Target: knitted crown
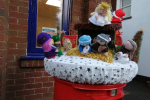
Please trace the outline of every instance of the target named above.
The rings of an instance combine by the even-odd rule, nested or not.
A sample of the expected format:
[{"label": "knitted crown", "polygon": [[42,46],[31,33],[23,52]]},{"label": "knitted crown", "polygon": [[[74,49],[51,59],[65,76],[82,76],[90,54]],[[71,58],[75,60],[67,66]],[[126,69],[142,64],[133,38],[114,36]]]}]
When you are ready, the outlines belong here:
[{"label": "knitted crown", "polygon": [[41,32],[37,37],[37,43],[41,45],[42,45],[51,38],[49,36],[47,33],[43,32]]}]

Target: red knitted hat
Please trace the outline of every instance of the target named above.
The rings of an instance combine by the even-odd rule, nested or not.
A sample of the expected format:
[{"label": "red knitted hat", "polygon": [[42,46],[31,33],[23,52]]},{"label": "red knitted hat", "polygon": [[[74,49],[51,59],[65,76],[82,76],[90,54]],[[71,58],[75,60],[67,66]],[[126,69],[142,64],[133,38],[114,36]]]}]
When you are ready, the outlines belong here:
[{"label": "red knitted hat", "polygon": [[121,20],[124,18],[122,17],[126,15],[125,14],[123,10],[121,9],[119,9],[113,12],[113,16],[120,19]]}]

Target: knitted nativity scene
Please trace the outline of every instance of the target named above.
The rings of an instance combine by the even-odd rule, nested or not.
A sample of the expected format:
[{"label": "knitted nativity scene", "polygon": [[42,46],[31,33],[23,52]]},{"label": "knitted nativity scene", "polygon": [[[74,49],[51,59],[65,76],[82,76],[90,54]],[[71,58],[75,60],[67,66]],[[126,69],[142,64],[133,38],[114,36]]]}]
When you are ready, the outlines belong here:
[{"label": "knitted nativity scene", "polygon": [[65,39],[63,44],[64,44],[63,48],[65,48],[66,52],[61,52],[65,50],[60,47],[60,45],[56,46],[57,42],[59,44],[61,43],[55,41],[57,37],[58,36],[52,38],[46,33],[40,33],[38,37],[37,38],[37,42],[42,45],[42,47],[44,50],[45,57],[44,61],[44,65],[45,69],[50,75],[63,80],[75,83],[86,84],[117,84],[130,82],[136,75],[138,71],[138,66],[135,62],[131,61],[132,58],[135,51],[137,47],[136,43],[132,40],[129,40],[119,46],[115,44],[116,38],[116,31],[117,31],[122,28],[122,20],[124,15],[125,17],[125,13],[120,9],[114,11],[112,16],[110,9],[110,5],[104,2],[102,2],[102,3],[98,5],[93,13],[91,13],[91,17],[89,19],[90,23],[81,23],[74,25],[74,29],[78,30],[78,44],[79,45],[72,49],[72,45],[69,39]]}]

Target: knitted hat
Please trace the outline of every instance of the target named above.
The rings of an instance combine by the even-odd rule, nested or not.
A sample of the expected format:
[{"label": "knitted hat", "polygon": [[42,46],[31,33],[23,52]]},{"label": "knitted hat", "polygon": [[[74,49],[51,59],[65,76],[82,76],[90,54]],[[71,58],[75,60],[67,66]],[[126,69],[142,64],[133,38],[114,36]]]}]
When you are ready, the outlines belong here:
[{"label": "knitted hat", "polygon": [[101,40],[106,42],[106,46],[109,50],[109,48],[107,44],[111,41],[111,38],[109,36],[102,33],[100,34],[98,34],[96,38],[97,39]]},{"label": "knitted hat", "polygon": [[122,17],[126,15],[125,14],[123,10],[121,9],[119,9],[113,12],[113,16],[120,19],[121,20],[124,18]]},{"label": "knitted hat", "polygon": [[37,36],[37,40],[38,44],[40,44],[44,50],[44,52],[48,52],[52,49],[49,43],[50,43],[51,39],[49,35],[47,33],[43,32],[41,33]]},{"label": "knitted hat", "polygon": [[50,39],[49,35],[47,33],[44,32],[40,33],[37,37],[37,43],[41,45],[43,44]]},{"label": "knitted hat", "polygon": [[79,39],[79,47],[81,45],[85,45],[89,43],[91,46],[91,37],[88,35],[82,35]]},{"label": "knitted hat", "polygon": [[60,41],[60,37],[57,35],[53,35],[52,38],[54,41],[55,42]]}]

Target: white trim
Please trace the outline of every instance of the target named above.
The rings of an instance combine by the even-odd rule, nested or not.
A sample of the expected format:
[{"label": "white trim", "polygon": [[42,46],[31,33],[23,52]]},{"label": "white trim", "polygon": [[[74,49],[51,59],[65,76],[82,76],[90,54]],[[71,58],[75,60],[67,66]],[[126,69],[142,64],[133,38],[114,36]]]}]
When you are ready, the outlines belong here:
[{"label": "white trim", "polygon": [[79,39],[80,44],[81,43],[91,42],[91,38],[89,41],[80,41]]},{"label": "white trim", "polygon": [[123,20],[117,16],[116,15],[114,10],[113,14],[115,17],[121,19],[119,20]]},{"label": "white trim", "polygon": [[109,40],[107,40],[99,35],[97,36],[100,37],[106,41],[109,42]]}]

